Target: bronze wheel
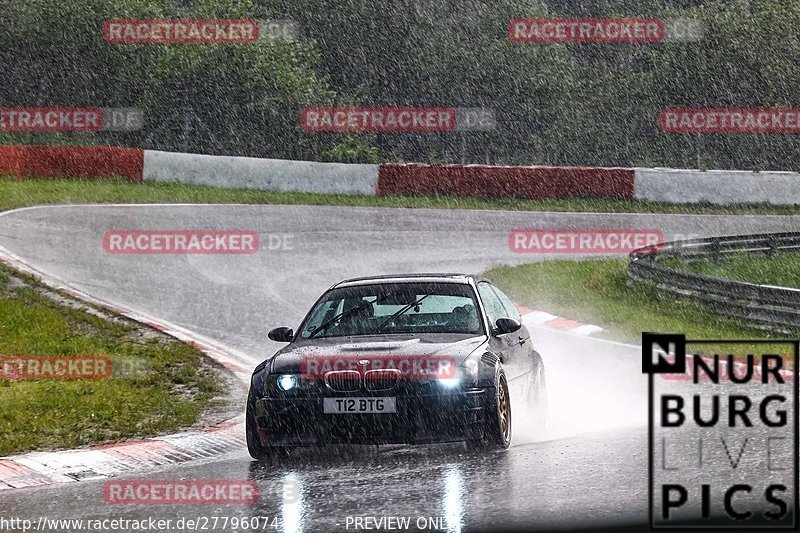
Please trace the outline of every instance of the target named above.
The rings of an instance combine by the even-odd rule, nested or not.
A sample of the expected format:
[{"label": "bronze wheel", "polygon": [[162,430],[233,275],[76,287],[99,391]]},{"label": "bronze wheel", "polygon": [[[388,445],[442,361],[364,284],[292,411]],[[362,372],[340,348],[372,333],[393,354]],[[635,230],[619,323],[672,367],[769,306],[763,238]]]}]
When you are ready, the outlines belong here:
[{"label": "bronze wheel", "polygon": [[485,407],[485,417],[481,435],[473,438],[468,438],[466,442],[468,449],[475,450],[503,450],[509,447],[511,439],[511,403],[506,377],[501,367],[496,373],[495,384],[491,398],[487,398],[487,403]]},{"label": "bronze wheel", "polygon": [[498,416],[499,428],[502,440],[505,442],[510,442],[511,434],[511,415],[509,394],[505,376],[501,375],[497,393],[498,395]]}]

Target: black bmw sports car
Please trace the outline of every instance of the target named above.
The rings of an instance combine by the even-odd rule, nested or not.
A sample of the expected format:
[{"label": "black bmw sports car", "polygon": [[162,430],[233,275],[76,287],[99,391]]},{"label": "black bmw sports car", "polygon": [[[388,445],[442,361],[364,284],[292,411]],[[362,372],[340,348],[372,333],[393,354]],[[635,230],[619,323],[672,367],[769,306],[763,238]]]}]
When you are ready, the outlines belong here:
[{"label": "black bmw sports car", "polygon": [[519,314],[507,296],[489,282],[474,276],[455,274],[420,274],[351,279],[332,286],[314,305],[296,332],[285,326],[270,331],[269,339],[290,343],[254,369],[246,410],[247,442],[250,455],[258,460],[300,446],[322,446],[335,443],[376,444],[418,444],[465,441],[470,448],[505,449],[511,442],[511,401],[526,403],[526,424],[544,424],[547,409],[544,367]]}]

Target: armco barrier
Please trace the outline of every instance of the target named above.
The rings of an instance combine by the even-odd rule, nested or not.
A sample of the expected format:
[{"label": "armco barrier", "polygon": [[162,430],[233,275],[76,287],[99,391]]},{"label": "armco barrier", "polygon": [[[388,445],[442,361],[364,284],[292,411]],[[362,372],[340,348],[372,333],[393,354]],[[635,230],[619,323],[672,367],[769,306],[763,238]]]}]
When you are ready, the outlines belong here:
[{"label": "armco barrier", "polygon": [[143,174],[145,178],[157,181],[186,183],[216,187],[337,194],[356,194],[373,195],[378,175],[378,165],[331,163],[240,157],[186,154],[145,150]]},{"label": "armco barrier", "polygon": [[103,179],[115,176],[120,176],[134,182],[141,182],[144,155],[142,150],[128,148],[100,146],[96,147],[42,146],[0,146],[0,175],[9,175],[22,178],[46,178],[77,177],[85,179]]},{"label": "armco barrier", "polygon": [[517,197],[531,199],[552,199],[582,197],[601,198],[634,199],[634,170],[621,168],[518,166],[455,165],[437,166],[418,164],[384,164],[380,166],[376,195],[403,194],[447,194],[461,196],[476,196],[494,198]]},{"label": "armco barrier", "polygon": [[666,293],[699,301],[718,314],[740,318],[748,322],[762,324],[780,331],[789,328],[795,330],[800,329],[800,289],[762,285],[715,276],[694,273],[663,263],[667,260],[677,258],[687,261],[702,259],[722,261],[727,254],[764,253],[768,257],[778,253],[798,253],[800,249],[800,232],[742,235],[694,239],[664,243],[635,250],[630,254],[627,275],[632,282],[649,284]]}]

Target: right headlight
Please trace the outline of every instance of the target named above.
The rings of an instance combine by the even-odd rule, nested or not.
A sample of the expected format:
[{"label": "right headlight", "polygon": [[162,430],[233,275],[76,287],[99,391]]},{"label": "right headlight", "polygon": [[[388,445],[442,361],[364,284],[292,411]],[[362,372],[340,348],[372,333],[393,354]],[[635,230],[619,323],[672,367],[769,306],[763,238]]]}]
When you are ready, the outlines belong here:
[{"label": "right headlight", "polygon": [[279,389],[285,392],[292,390],[297,387],[298,381],[297,376],[290,374],[286,374],[278,376],[277,383]]}]

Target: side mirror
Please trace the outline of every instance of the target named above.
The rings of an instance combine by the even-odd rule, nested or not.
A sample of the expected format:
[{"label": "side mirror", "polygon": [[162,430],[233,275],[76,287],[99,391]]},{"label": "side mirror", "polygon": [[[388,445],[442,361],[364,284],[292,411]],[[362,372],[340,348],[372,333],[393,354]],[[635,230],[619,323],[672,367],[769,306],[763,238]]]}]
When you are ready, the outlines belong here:
[{"label": "side mirror", "polygon": [[522,327],[521,323],[514,319],[510,318],[499,318],[496,322],[494,331],[492,332],[496,335],[499,335],[516,332]]},{"label": "side mirror", "polygon": [[292,342],[294,335],[293,329],[289,327],[279,327],[272,330],[268,333],[268,338],[274,341],[283,342]]}]

